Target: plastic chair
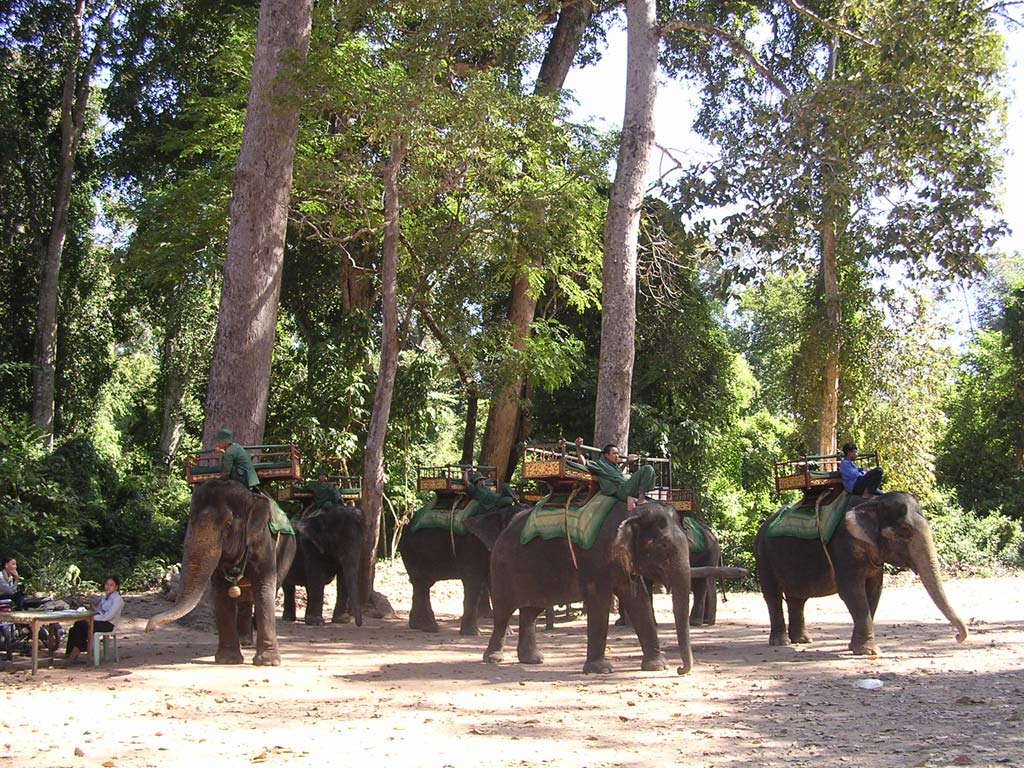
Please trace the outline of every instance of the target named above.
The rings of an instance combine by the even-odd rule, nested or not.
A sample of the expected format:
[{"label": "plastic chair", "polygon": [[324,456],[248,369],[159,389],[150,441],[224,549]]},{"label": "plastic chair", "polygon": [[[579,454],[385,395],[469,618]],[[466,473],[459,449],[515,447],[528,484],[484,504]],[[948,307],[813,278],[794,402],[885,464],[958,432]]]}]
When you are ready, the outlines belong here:
[{"label": "plastic chair", "polygon": [[100,662],[101,648],[103,661],[109,661],[109,653],[112,645],[114,662],[119,662],[119,657],[118,644],[116,630],[108,632],[95,632],[93,638],[92,652],[93,660],[93,666],[98,666]]}]

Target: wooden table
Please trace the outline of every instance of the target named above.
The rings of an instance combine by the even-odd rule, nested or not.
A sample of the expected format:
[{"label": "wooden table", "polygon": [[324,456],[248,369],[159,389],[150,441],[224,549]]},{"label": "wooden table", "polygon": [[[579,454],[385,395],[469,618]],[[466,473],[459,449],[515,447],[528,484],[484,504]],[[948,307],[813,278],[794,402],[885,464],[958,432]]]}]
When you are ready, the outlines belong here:
[{"label": "wooden table", "polygon": [[18,625],[30,626],[31,632],[32,674],[36,675],[38,666],[38,648],[39,626],[47,624],[61,624],[72,623],[82,620],[87,621],[87,650],[88,658],[92,658],[93,626],[95,611],[62,610],[50,611],[36,611],[22,610],[0,615],[0,619]]}]

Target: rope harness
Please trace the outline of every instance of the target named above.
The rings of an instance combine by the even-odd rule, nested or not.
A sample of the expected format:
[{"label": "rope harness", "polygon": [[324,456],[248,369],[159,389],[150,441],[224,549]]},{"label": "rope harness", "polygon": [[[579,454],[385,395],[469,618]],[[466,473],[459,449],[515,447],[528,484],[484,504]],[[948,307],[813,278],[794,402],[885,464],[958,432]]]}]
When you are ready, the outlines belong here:
[{"label": "rope harness", "polygon": [[563,518],[563,522],[567,544],[574,570],[578,570],[578,565],[575,554],[569,529],[569,509],[572,502],[583,486],[577,483],[567,499],[564,509]]},{"label": "rope harness", "polygon": [[465,495],[466,494],[458,494],[454,500],[449,512],[449,532],[451,553],[454,560],[456,557],[455,541],[454,530],[454,517],[456,508]]},{"label": "rope harness", "polygon": [[236,600],[241,594],[241,589],[237,584],[242,578],[247,565],[250,553],[250,548],[246,544],[241,560],[240,564],[230,568],[225,568],[223,574],[226,581],[231,585],[228,590],[228,596]]}]

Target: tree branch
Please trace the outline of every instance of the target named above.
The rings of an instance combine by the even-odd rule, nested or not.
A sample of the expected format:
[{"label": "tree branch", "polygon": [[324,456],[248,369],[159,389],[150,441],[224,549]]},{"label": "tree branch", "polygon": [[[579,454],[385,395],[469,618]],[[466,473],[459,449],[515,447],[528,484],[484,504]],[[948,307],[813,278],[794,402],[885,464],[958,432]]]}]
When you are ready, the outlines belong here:
[{"label": "tree branch", "polygon": [[866,39],[847,29],[839,25],[829,21],[814,13],[813,11],[796,0],[786,0],[787,4],[798,13],[812,20],[816,23],[836,34],[848,37],[861,43],[873,47],[877,47],[877,43]]},{"label": "tree branch", "polygon": [[711,24],[695,21],[679,20],[666,23],[660,28],[660,35],[664,37],[672,32],[682,29],[698,32],[718,39],[724,42],[782,94],[787,97],[793,96],[788,87],[772,71],[768,69],[746,45],[742,39]]}]

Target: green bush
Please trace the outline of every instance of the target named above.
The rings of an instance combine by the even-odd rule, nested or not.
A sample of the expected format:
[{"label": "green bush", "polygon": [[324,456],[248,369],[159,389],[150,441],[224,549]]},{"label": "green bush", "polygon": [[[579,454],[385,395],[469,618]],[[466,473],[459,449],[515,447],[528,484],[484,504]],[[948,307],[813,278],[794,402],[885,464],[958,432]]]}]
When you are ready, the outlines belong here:
[{"label": "green bush", "polygon": [[941,562],[952,573],[960,575],[989,575],[1000,570],[1024,567],[1024,532],[1019,521],[1009,517],[997,510],[979,516],[967,511],[958,505],[951,491],[932,500],[923,510],[929,519]]}]

